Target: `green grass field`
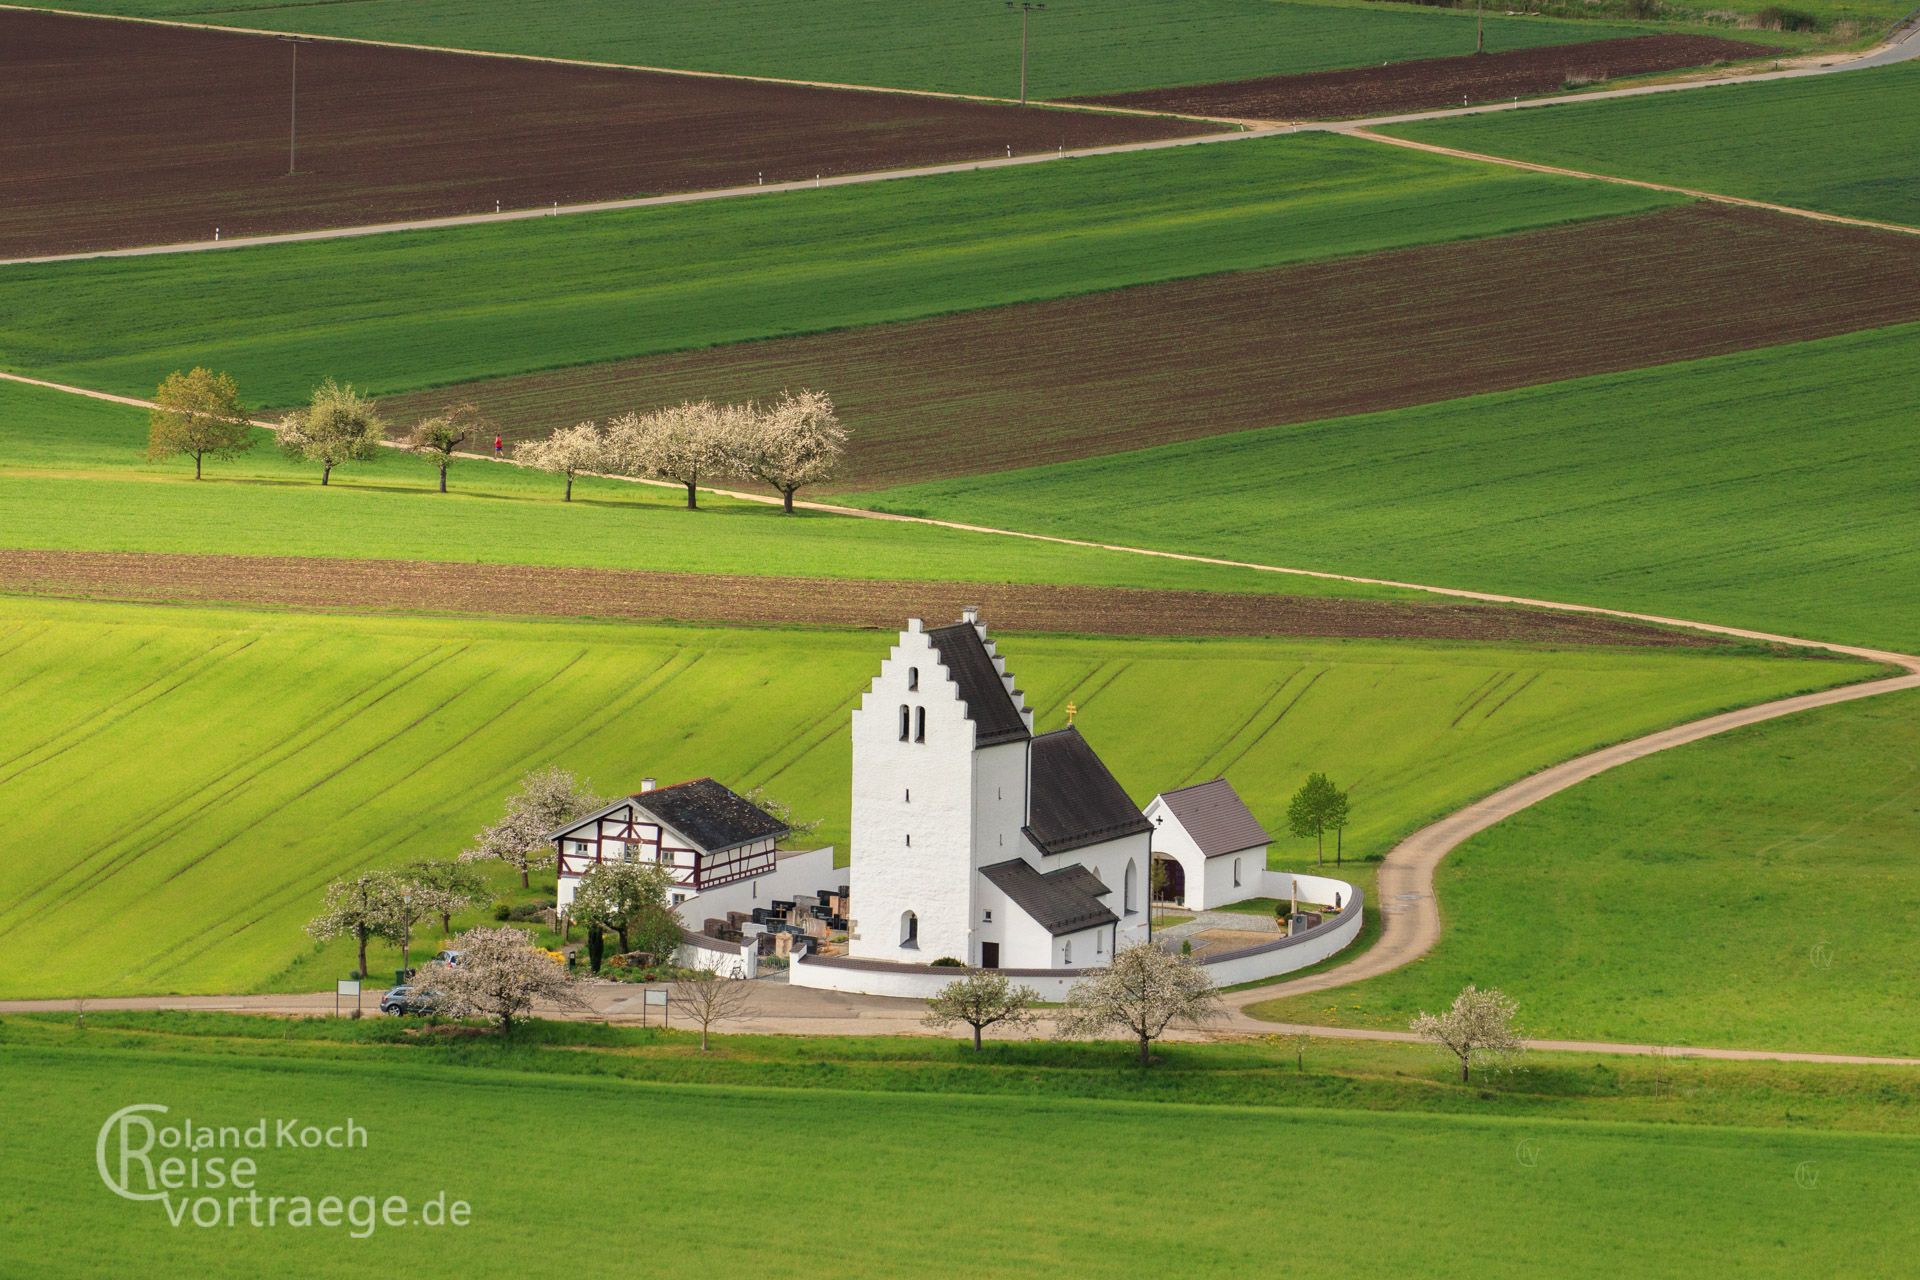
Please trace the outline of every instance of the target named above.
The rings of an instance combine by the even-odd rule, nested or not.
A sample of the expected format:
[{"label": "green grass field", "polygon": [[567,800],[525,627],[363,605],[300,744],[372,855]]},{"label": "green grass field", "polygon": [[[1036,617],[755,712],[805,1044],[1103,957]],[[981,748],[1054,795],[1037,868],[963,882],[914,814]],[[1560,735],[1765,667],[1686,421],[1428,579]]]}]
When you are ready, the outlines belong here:
[{"label": "green grass field", "polygon": [[680,491],[591,479],[576,481],[574,501],[563,504],[561,480],[480,460],[455,460],[447,496],[435,493],[436,471],[425,460],[397,451],[341,468],[322,490],[316,468],[288,460],[265,430],[249,454],[207,463],[207,481],[193,481],[191,460],[146,461],[147,414],[143,410],[0,381],[0,546],[38,549],[306,556],[580,566],[730,574],[1045,583],[1414,598],[1406,593],[916,526],[805,513],[788,518],[765,506],[708,496],[699,513],[687,513]]},{"label": "green grass field", "polygon": [[[511,1274],[553,1265],[556,1228],[592,1200],[595,1238],[640,1242],[650,1267],[672,1274],[726,1273],[752,1255],[755,1273],[773,1276],[936,1274],[1117,1276],[1235,1276],[1284,1254],[1289,1274],[1355,1276],[1805,1275],[1808,1257],[1844,1258],[1850,1275],[1897,1275],[1917,1241],[1907,1206],[1920,1148],[1914,1137],[1769,1123],[1760,1129],[1514,1116],[1503,1097],[1440,1085],[1436,1065],[1412,1068],[1437,1107],[1394,1114],[1345,1109],[1337,1096],[1308,1106],[1230,1105],[1056,1095],[1052,1077],[1120,1077],[1091,1063],[1116,1047],[1023,1050],[1025,1097],[966,1092],[978,1070],[951,1043],[931,1046],[960,1078],[917,1093],[662,1083],[586,1075],[631,1063],[619,1050],[524,1053],[312,1043],[58,1028],[13,1020],[0,1025],[0,1055],[16,1105],[35,1122],[14,1128],[0,1184],[0,1225],[41,1276],[98,1276],[105,1256],[137,1256],[147,1274],[220,1276],[435,1271]],[[332,1228],[170,1227],[165,1206],[113,1198],[90,1158],[106,1117],[136,1101],[168,1107],[163,1124],[358,1123],[367,1135],[363,1149],[268,1149],[254,1153],[263,1196],[371,1196]],[[709,1166],[718,1152],[733,1153],[748,1190],[683,1198],[614,1190],[612,1165],[684,1170]],[[440,1195],[472,1206],[465,1227],[354,1226],[390,1194],[409,1198],[402,1222]],[[1271,1052],[1258,1064],[1242,1048],[1172,1050],[1207,1074],[1285,1079]],[[1304,1204],[1364,1204],[1368,1231],[1341,1234]],[[765,1163],[799,1142],[821,1154],[777,1177]],[[1359,1076],[1316,1065],[1310,1079],[1334,1094]],[[708,1065],[682,1041],[668,1049],[694,1074]],[[1601,1083],[1626,1074],[1599,1060],[1586,1073]],[[816,1060],[849,1056],[828,1040],[809,1052]]]},{"label": "green grass field", "polygon": [[[825,825],[816,839],[845,848],[848,784],[847,715],[884,653],[887,637],[860,633],[366,618],[0,599],[0,648],[12,685],[0,713],[0,808],[15,818],[17,848],[40,851],[0,866],[0,995],[316,987],[349,965],[346,948],[316,949],[300,932],[327,880],[360,866],[456,853],[526,770],[559,762],[614,792],[646,774],[671,779],[710,774],[739,786],[760,784]],[[1016,637],[1007,650],[1043,726],[1056,726],[1069,699],[1081,706],[1079,722],[1136,797],[1225,773],[1275,830],[1289,795],[1310,768],[1328,769],[1356,795],[1348,855],[1376,854],[1409,828],[1529,771],[1587,748],[1706,712],[1858,677],[1861,665],[1695,652],[1594,650],[1571,652],[1355,642],[1110,640]],[[1283,840],[1277,857],[1297,866],[1311,846]]]},{"label": "green grass field", "polygon": [[887,509],[953,515],[1011,527],[1390,578],[1551,597],[1894,648],[1920,645],[1920,604],[1909,587],[1920,575],[1920,466],[1908,446],[1911,408],[1920,389],[1920,327],[1909,326],[1386,413],[1262,431],[1069,464],[902,490],[866,500]]},{"label": "green grass field", "polygon": [[216,252],[9,268],[0,277],[0,365],[98,389],[144,395],[170,370],[201,363],[233,372],[250,403],[297,404],[326,375],[381,393],[668,350],[892,320],[1159,280],[1482,235],[1661,206],[1669,196],[1511,171],[1327,136],[1245,141],[818,191],[452,230]]},{"label": "green grass field", "polygon": [[1271,1002],[1256,1012],[1276,1018],[1402,1027],[1417,1010],[1438,1008],[1467,982],[1500,986],[1520,1002],[1529,1034],[1547,1037],[1913,1056],[1920,1048],[1910,1000],[1913,960],[1905,923],[1920,915],[1920,696],[1908,692],[1802,714],[1637,762],[1558,796],[1478,836],[1443,862],[1436,887],[1448,927],[1436,952],[1405,970],[1341,991]]},{"label": "green grass field", "polygon": [[1920,90],[1920,64],[1908,63],[1858,72],[1495,114],[1392,127],[1390,133],[1468,150],[1908,225],[1920,224],[1920,116],[1911,107]]},{"label": "green grass field", "polygon": [[[505,0],[361,0],[352,4],[297,3],[220,7],[196,0],[58,0],[49,7],[265,29],[708,71],[1006,96],[1019,92],[1020,19],[999,5],[937,0],[905,6],[874,0],[729,0],[692,7],[599,0],[567,0],[531,7]],[[1472,15],[1458,11],[1268,0],[1187,0],[1173,7],[1144,0],[1055,0],[1031,21],[1029,93],[1038,99],[1378,64],[1382,62],[1472,53],[1476,34]],[[1494,16],[1486,19],[1487,47],[1499,51],[1646,33],[1645,25]]]}]

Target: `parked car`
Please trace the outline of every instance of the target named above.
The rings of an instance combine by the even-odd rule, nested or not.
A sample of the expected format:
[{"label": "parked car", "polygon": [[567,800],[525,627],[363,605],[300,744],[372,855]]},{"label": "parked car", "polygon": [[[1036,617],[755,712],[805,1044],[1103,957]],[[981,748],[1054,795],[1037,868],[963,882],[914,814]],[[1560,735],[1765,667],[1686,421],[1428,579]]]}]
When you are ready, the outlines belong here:
[{"label": "parked car", "polygon": [[461,950],[449,949],[441,949],[434,957],[434,963],[442,963],[452,966],[457,966],[463,954]]},{"label": "parked car", "polygon": [[432,991],[408,984],[394,986],[382,996],[379,1005],[381,1012],[390,1015],[424,1015],[433,1013],[437,1003],[435,995]]}]

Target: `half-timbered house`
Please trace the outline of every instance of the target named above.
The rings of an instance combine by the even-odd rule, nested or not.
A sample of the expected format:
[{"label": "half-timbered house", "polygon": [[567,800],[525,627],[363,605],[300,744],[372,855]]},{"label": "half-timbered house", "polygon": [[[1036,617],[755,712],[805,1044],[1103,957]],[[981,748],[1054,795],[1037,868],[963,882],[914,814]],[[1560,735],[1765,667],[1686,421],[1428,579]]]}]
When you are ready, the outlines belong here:
[{"label": "half-timbered house", "polygon": [[777,843],[791,833],[789,826],[710,777],[660,787],[645,778],[640,789],[550,835],[557,854],[559,907],[570,906],[580,879],[597,863],[624,861],[658,862],[672,867],[676,887],[670,899],[676,907],[694,895],[774,871],[778,862]]}]

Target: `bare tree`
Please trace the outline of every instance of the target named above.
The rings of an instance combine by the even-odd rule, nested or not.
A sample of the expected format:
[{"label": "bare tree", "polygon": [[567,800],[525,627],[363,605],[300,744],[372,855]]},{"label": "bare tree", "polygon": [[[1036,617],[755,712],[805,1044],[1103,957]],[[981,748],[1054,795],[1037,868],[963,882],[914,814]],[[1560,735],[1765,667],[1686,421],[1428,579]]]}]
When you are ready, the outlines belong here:
[{"label": "bare tree", "polygon": [[156,460],[187,453],[195,460],[195,480],[202,479],[202,461],[205,456],[231,457],[252,447],[254,439],[233,378],[225,373],[215,373],[201,366],[188,373],[175,371],[158,386],[150,416],[150,431],[147,457]]},{"label": "bare tree", "polygon": [[349,462],[374,458],[385,439],[386,424],[372,400],[357,393],[351,384],[342,385],[330,378],[314,389],[309,407],[285,416],[278,431],[281,448],[294,457],[322,465],[322,485],[328,485],[332,469]]},{"label": "bare tree", "polygon": [[618,936],[622,953],[638,948],[658,955],[663,949],[669,957],[678,949],[682,927],[678,917],[667,904],[668,892],[674,881],[672,870],[662,863],[617,861],[597,864],[589,868],[578,884],[569,912],[572,919],[590,928],[610,929]]},{"label": "bare tree", "polygon": [[744,980],[722,975],[712,967],[703,967],[672,983],[671,998],[682,1006],[701,1026],[701,1051],[709,1051],[709,1029],[719,1021],[736,1016],[747,1007],[751,991],[749,983]]},{"label": "bare tree", "polygon": [[547,865],[554,853],[547,839],[553,831],[605,804],[568,770],[552,767],[526,774],[518,791],[509,798],[503,818],[479,832],[473,846],[459,856],[465,862],[493,859],[507,862],[519,872],[523,888],[529,885],[530,870]]},{"label": "bare tree", "polygon": [[1189,955],[1174,956],[1149,943],[1139,943],[1116,952],[1109,967],[1094,972],[1071,987],[1058,1027],[1060,1035],[1096,1035],[1114,1027],[1124,1027],[1137,1039],[1141,1066],[1151,1065],[1151,1044],[1175,1022],[1197,1025],[1221,1016],[1223,1007],[1209,975]]},{"label": "bare tree", "polygon": [[946,985],[931,1000],[922,1024],[934,1028],[944,1028],[961,1022],[972,1027],[974,1048],[981,1051],[983,1029],[989,1026],[1003,1024],[1010,1028],[1031,1026],[1034,1019],[1029,1006],[1039,999],[1039,993],[1027,985],[1016,986],[1001,973],[980,969]]},{"label": "bare tree", "polygon": [[485,897],[485,881],[473,867],[456,859],[421,861],[410,865],[402,874],[428,888],[435,897],[433,911],[440,916],[443,934],[451,934],[450,915]]},{"label": "bare tree", "polygon": [[358,948],[358,971],[363,978],[367,973],[367,951],[369,938],[386,935],[396,887],[394,877],[389,871],[367,871],[353,878],[336,881],[328,887],[322,912],[307,924],[307,932],[316,939],[325,940],[341,936],[353,936]]},{"label": "bare tree", "polygon": [[485,430],[488,425],[475,404],[465,402],[449,406],[440,414],[419,420],[406,438],[405,447],[413,452],[432,456],[437,460],[440,492],[447,493],[447,476],[453,454],[467,441]]},{"label": "bare tree", "polygon": [[786,393],[767,410],[737,413],[729,430],[727,454],[730,468],[743,477],[765,483],[782,494],[784,513],[793,514],[795,492],[802,487],[831,479],[839,466],[848,436],[827,393],[804,390],[798,393]]},{"label": "bare tree", "polygon": [[565,477],[564,500],[570,502],[574,481],[577,475],[607,469],[607,441],[594,421],[584,421],[571,427],[557,429],[544,439],[522,443],[514,449],[515,460],[532,468]]},{"label": "bare tree", "polygon": [[684,403],[645,414],[630,413],[613,420],[608,427],[609,452],[621,474],[676,482],[685,487],[687,509],[697,509],[697,490],[700,479],[724,469],[728,460],[733,411],[704,400]]},{"label": "bare tree", "polygon": [[473,929],[461,935],[457,943],[461,954],[458,965],[434,964],[424,967],[415,984],[432,993],[442,1010],[454,1016],[480,1016],[498,1023],[504,1035],[510,1035],[516,1019],[527,1017],[536,1002],[576,1009],[588,1007],[564,965],[556,962],[551,954],[535,948],[526,933],[510,927]]},{"label": "bare tree", "polygon": [[1462,1082],[1469,1082],[1474,1062],[1505,1060],[1524,1051],[1524,1041],[1514,1023],[1517,1003],[1497,989],[1480,990],[1471,983],[1463,989],[1446,1012],[1436,1015],[1421,1012],[1410,1024],[1411,1030],[1459,1060]]}]

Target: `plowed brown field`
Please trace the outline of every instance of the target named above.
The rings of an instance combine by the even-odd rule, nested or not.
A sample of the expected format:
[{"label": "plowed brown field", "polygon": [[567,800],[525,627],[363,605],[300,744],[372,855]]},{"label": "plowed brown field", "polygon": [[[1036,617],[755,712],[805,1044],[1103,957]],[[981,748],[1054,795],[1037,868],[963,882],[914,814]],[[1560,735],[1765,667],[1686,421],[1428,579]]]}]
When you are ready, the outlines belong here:
[{"label": "plowed brown field", "polygon": [[1773,46],[1700,35],[1662,34],[1495,53],[1411,61],[1363,68],[1148,90],[1075,99],[1071,101],[1249,120],[1340,119],[1542,95],[1558,91],[1566,85],[1764,57],[1783,51]]},{"label": "plowed brown field", "polygon": [[1709,637],[1601,617],[1467,603],[1418,604],[1329,598],[1061,586],[724,576],[599,569],[375,560],[11,550],[0,556],[0,591],[19,594],[168,602],[223,602],[348,611],[578,617],[756,625],[804,624],[893,629],[906,616],[955,617],[963,606],[980,604],[1002,629],[1087,634],[1193,636],[1305,636],[1651,647],[1711,647],[1721,643]]},{"label": "plowed brown field", "polygon": [[287,176],[292,46],[270,38],[16,11],[0,15],[0,258],[149,244],[236,236],[495,210],[713,188],[946,162],[1206,132],[1208,127],[1170,120],[552,64],[328,42],[301,44],[298,51],[299,173]]},{"label": "plowed brown field", "polygon": [[801,386],[829,388],[855,435],[841,488],[869,488],[1028,466],[1255,428],[1409,405],[1824,336],[1920,318],[1920,239],[1705,203],[1652,214],[1331,262],[1204,278],[866,329],[754,343],[496,380],[386,402],[398,422],[457,397],[471,398],[518,436],[683,397],[754,398]]}]

